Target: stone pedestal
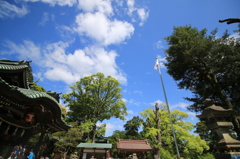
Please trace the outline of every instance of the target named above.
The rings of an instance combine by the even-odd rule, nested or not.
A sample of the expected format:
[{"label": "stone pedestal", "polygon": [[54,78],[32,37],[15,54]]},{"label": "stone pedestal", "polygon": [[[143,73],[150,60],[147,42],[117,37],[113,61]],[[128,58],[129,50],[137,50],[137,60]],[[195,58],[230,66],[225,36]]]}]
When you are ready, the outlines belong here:
[{"label": "stone pedestal", "polygon": [[229,134],[229,127],[233,126],[232,122],[226,122],[222,121],[220,122],[216,122],[207,126],[209,129],[214,131],[218,134],[219,140],[216,144],[216,149],[220,151],[221,152],[227,151],[230,152],[233,150],[235,150],[239,151],[240,149],[240,141],[233,139]]},{"label": "stone pedestal", "polygon": [[133,158],[131,159],[138,159],[136,153],[133,153]]}]

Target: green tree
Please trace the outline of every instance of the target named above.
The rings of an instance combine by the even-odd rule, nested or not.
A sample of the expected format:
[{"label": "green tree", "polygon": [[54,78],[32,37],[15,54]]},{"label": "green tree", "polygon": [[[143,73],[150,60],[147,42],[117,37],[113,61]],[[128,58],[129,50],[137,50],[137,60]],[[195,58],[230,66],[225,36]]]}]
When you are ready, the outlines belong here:
[{"label": "green tree", "polygon": [[34,78],[33,77],[32,68],[30,64],[27,66],[29,66],[27,70],[27,74],[26,74],[28,82],[31,82],[29,83],[33,82]]},{"label": "green tree", "polygon": [[240,138],[240,133],[239,124],[236,117],[240,112],[240,93],[240,88],[240,40],[235,38],[230,38],[227,30],[222,37],[218,38],[216,37],[217,29],[214,30],[207,36],[207,29],[199,30],[190,26],[181,26],[179,27],[174,27],[174,31],[172,35],[165,38],[169,46],[170,47],[166,50],[167,58],[166,66],[170,75],[177,81],[180,89],[185,89],[190,90],[194,94],[194,98],[185,98],[193,103],[188,109],[196,112],[200,112],[205,108],[203,101],[207,98],[214,99],[217,105],[227,109],[232,108],[235,112],[231,120],[234,125],[234,129]]},{"label": "green tree", "polygon": [[125,131],[115,130],[112,135],[113,136],[110,136],[108,137],[109,143],[112,143],[111,155],[115,158],[123,158],[124,156],[122,153],[117,150],[117,145],[118,139],[126,139],[126,133]]},{"label": "green tree", "polygon": [[[172,134],[172,131],[169,117],[168,112],[165,106],[163,106],[158,110],[158,114],[160,121],[160,129],[157,129],[156,114],[152,109],[144,109],[141,113],[145,122],[143,128],[143,135],[148,138],[149,142],[153,148],[157,149],[158,147],[161,151],[161,158],[168,159],[177,158],[176,148],[174,142],[174,138]],[[203,150],[208,150],[209,148],[205,141],[201,140],[200,136],[196,136],[190,133],[193,128],[193,123],[184,120],[188,117],[188,114],[182,111],[176,109],[171,112],[171,116],[173,125],[175,132],[179,150],[180,156],[186,159],[195,158],[200,155],[205,151]],[[160,131],[161,137],[161,143],[155,142],[159,140],[157,140],[157,135]]]},{"label": "green tree", "polygon": [[101,138],[105,136],[106,132],[106,123],[102,124],[99,124],[97,127],[96,132],[95,136],[96,134],[96,137]]},{"label": "green tree", "polygon": [[52,134],[52,139],[55,139],[56,141],[54,145],[60,149],[65,153],[66,155],[71,148],[75,148],[79,143],[79,142],[82,138],[83,134],[83,131],[79,128],[78,123],[74,122],[72,122],[68,124],[71,124],[72,128],[71,128],[67,131],[62,131],[56,132]]},{"label": "green tree", "polygon": [[31,89],[36,91],[45,92],[47,91],[43,88],[45,87],[40,86],[35,83],[32,85],[31,84]]},{"label": "green tree", "polygon": [[77,122],[80,124],[84,123],[88,123],[88,127],[90,131],[87,138],[94,142],[96,134],[97,127],[96,125],[98,121],[101,122],[106,119],[113,117],[119,118],[123,120],[125,115],[127,114],[126,109],[125,103],[122,99],[121,89],[119,81],[114,78],[110,76],[105,77],[103,73],[98,73],[93,75],[83,78],[78,81],[74,85],[70,87],[72,91],[71,93],[65,94],[64,93],[62,97],[69,108],[68,116],[71,121]]},{"label": "green tree", "polygon": [[27,76],[27,80],[31,89],[36,91],[45,92],[47,91],[44,89],[45,88],[36,84],[36,83],[39,79],[36,81],[34,81],[33,72],[32,74],[32,69],[31,65],[29,65],[26,75]]},{"label": "green tree", "polygon": [[[162,133],[160,130],[160,124],[161,120],[159,116],[159,108],[157,103],[155,106],[156,109],[152,111],[151,109],[147,109],[142,112],[141,115],[147,120],[145,121],[147,122],[143,123],[144,127],[143,132],[142,130],[141,135],[144,137],[148,137],[150,140],[151,145],[154,150],[154,158],[156,159],[161,158],[160,155],[164,154],[164,151],[162,151]],[[152,118],[149,117],[151,116]],[[167,156],[166,154],[165,156]]]},{"label": "green tree", "polygon": [[141,136],[139,132],[139,129],[142,124],[143,120],[138,116],[134,116],[131,120],[127,121],[127,122],[124,126],[126,133],[126,139],[130,139],[134,140],[135,139],[139,139],[137,140],[141,139]]},{"label": "green tree", "polygon": [[213,131],[209,130],[206,126],[205,121],[201,121],[195,124],[197,125],[193,126],[196,128],[194,132],[195,133],[199,134],[199,135],[201,138],[202,139],[207,142],[207,143],[210,148],[210,150],[208,151],[212,152],[216,152],[215,148],[215,144],[218,140],[218,135]]},{"label": "green tree", "polygon": [[65,118],[67,118],[66,114],[67,116],[67,111],[66,107],[62,106],[59,102],[59,106],[62,112],[62,118],[64,121],[68,119]]}]

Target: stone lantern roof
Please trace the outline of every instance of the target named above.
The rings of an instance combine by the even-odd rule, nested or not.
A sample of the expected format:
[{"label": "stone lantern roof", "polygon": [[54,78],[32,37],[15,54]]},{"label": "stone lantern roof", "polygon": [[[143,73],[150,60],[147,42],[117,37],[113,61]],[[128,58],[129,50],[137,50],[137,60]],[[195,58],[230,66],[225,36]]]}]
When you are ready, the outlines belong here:
[{"label": "stone lantern roof", "polygon": [[214,103],[216,102],[212,99],[207,99],[202,103],[207,107],[203,110],[202,114],[198,115],[196,115],[197,117],[201,119],[205,118],[214,117],[212,116],[228,115],[234,112],[233,111],[232,109],[224,109],[224,108],[220,106],[216,106]]},{"label": "stone lantern roof", "polygon": [[213,105],[208,107],[204,109],[202,114],[196,116],[201,119],[202,118],[206,118],[210,116],[226,115],[230,114],[234,111],[231,109],[224,109],[223,107],[219,106],[217,106],[213,104]]}]

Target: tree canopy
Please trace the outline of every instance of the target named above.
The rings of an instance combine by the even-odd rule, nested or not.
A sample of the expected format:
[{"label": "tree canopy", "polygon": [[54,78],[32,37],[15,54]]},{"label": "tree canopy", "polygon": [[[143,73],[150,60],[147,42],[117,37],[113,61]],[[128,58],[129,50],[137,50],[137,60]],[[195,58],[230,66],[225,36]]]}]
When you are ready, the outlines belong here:
[{"label": "tree canopy", "polygon": [[125,156],[120,152],[117,150],[117,147],[118,139],[126,139],[126,133],[125,131],[115,130],[111,136],[110,135],[108,139],[110,144],[111,143],[112,143],[112,147],[111,152],[112,157],[117,158],[121,158]]},{"label": "tree canopy", "polygon": [[141,137],[139,131],[139,129],[142,124],[143,120],[138,116],[134,116],[131,120],[127,121],[125,125],[124,126],[126,134],[126,139],[134,139],[139,140]]},{"label": "tree canopy", "polygon": [[165,65],[167,66],[168,72],[178,83],[179,88],[191,90],[194,94],[196,98],[187,98],[187,99],[196,103],[190,109],[197,111],[201,111],[203,106],[201,103],[207,98],[212,98],[220,105],[226,108],[239,105],[239,94],[235,91],[239,91],[240,79],[240,39],[230,38],[227,30],[221,38],[216,38],[217,29],[213,30],[210,35],[207,35],[207,29],[199,30],[190,26],[179,27],[174,27],[174,31],[172,35],[165,38],[170,46],[166,51],[167,55],[167,61]]},{"label": "tree canopy", "polygon": [[[144,109],[141,113],[144,120],[143,133],[142,133],[145,138],[147,138],[152,147],[156,149],[159,148],[161,152],[161,158],[168,159],[172,159],[173,157],[177,157],[177,155],[174,143],[174,138],[172,134],[172,131],[169,117],[168,112],[165,106],[163,106],[157,111],[160,121],[160,127],[161,128],[157,129],[157,125],[156,114],[152,109]],[[193,128],[193,123],[184,120],[188,117],[188,114],[182,111],[176,109],[170,113],[171,115],[173,126],[174,127],[177,141],[179,150],[181,157],[188,158],[196,158],[204,152],[204,150],[208,150],[209,148],[204,140],[201,140],[201,138],[190,133]],[[158,132],[161,136],[161,141],[159,144],[157,137]]]},{"label": "tree canopy", "polygon": [[199,135],[208,145],[210,147],[209,152],[214,152],[214,154],[217,150],[215,149],[216,145],[215,145],[218,141],[218,136],[215,132],[208,129],[205,123],[205,121],[201,121],[195,124],[197,125],[193,126],[196,128],[194,132],[195,133],[199,134]]},{"label": "tree canopy", "polygon": [[186,99],[194,103],[187,109],[197,112],[201,112],[205,108],[203,102],[206,98],[210,98],[214,100],[216,104],[226,109],[232,108],[235,112],[232,119],[235,130],[240,137],[239,122],[235,119],[240,113],[240,72],[240,39],[238,38],[231,37],[227,30],[222,37],[217,37],[217,29],[213,30],[208,36],[207,29],[198,30],[198,29],[191,26],[181,26],[179,27],[174,27],[174,31],[173,34],[165,38],[165,39],[170,46],[166,51],[167,57],[167,61],[165,64],[168,70],[168,72],[178,83],[179,89],[186,89],[192,91],[194,97],[187,97]]},{"label": "tree canopy", "polygon": [[72,129],[71,127],[68,131],[62,131],[56,132],[52,134],[52,138],[56,140],[57,142],[55,144],[56,147],[60,148],[65,151],[69,150],[71,147],[75,147],[80,143],[78,142],[82,139],[83,133],[81,130],[81,129],[78,128],[77,123],[76,123],[70,122],[72,123],[68,123],[72,125]]},{"label": "tree canopy", "polygon": [[106,119],[110,119],[112,117],[123,119],[127,112],[126,113],[127,107],[126,109],[125,103],[122,99],[121,89],[119,81],[114,78],[110,76],[105,77],[103,73],[98,73],[93,75],[85,77],[76,82],[77,83],[70,87],[72,91],[67,94],[63,94],[62,99],[63,97],[65,104],[66,102],[69,109],[68,116],[69,120],[80,123],[81,124],[88,123],[89,128],[90,126],[92,131],[90,133],[93,142],[95,137],[97,128],[96,123],[101,122]]}]

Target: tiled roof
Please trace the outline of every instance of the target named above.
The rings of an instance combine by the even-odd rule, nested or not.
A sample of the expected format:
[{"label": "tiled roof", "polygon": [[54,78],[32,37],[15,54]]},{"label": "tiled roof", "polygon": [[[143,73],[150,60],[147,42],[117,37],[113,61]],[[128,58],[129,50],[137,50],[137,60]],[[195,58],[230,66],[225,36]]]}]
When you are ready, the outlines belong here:
[{"label": "tiled roof", "polygon": [[61,117],[61,113],[62,113],[58,103],[56,100],[56,99],[49,95],[45,92],[41,92],[27,89],[23,88],[18,88],[20,87],[10,85],[0,77],[0,92],[3,92],[7,94],[12,97],[17,97],[19,98],[26,103],[29,103],[41,100],[45,101],[47,107],[51,107],[55,114],[55,125],[52,125],[52,127],[54,127],[57,129],[62,130],[66,130],[70,128],[70,126],[65,123],[62,119]]},{"label": "tiled roof", "polygon": [[[32,61],[23,61],[25,60],[18,61],[14,61],[6,59],[0,59],[0,94],[2,99],[4,99],[4,104],[7,102],[6,109],[13,111],[21,117],[25,110],[25,104],[29,108],[33,107],[37,104],[39,104],[46,109],[54,114],[53,120],[47,123],[49,127],[53,130],[66,130],[70,128],[70,126],[62,120],[62,113],[58,102],[56,98],[54,98],[54,93],[50,92],[41,92],[28,89],[28,85],[26,75],[27,71],[30,67],[29,63]],[[22,85],[12,85],[10,81],[6,80],[8,75],[13,75],[18,76],[17,80]],[[21,127],[28,128],[27,126],[17,121],[12,121],[3,115],[1,118],[2,120],[6,119],[6,123],[8,121]],[[48,121],[44,119],[40,121]]]},{"label": "tiled roof", "polygon": [[124,151],[149,151],[153,150],[147,140],[131,140],[119,139],[118,143],[117,144],[117,149],[121,151],[121,150]]},{"label": "tiled roof", "polygon": [[59,103],[56,101],[56,99],[49,95],[45,92],[36,91],[28,89],[21,88],[17,87],[17,89],[19,92],[20,93],[25,96],[29,98],[33,98],[32,99],[36,98],[40,98],[42,97],[47,98],[53,101],[57,104]]},{"label": "tiled roof", "polygon": [[29,67],[29,62],[31,61],[16,61],[6,60],[0,59],[0,70],[20,70],[25,69]]},{"label": "tiled roof", "polygon": [[112,144],[106,143],[81,143],[76,147],[83,148],[90,148],[105,149],[111,149],[112,148]]},{"label": "tiled roof", "polygon": [[6,91],[9,90],[17,92],[20,95],[21,94],[27,98],[33,99],[36,98],[40,98],[42,97],[47,98],[53,101],[57,104],[59,103],[56,100],[56,99],[49,95],[45,92],[41,92],[28,89],[22,88],[15,86],[13,86],[9,84],[4,80],[0,77],[0,85],[6,89]]}]

